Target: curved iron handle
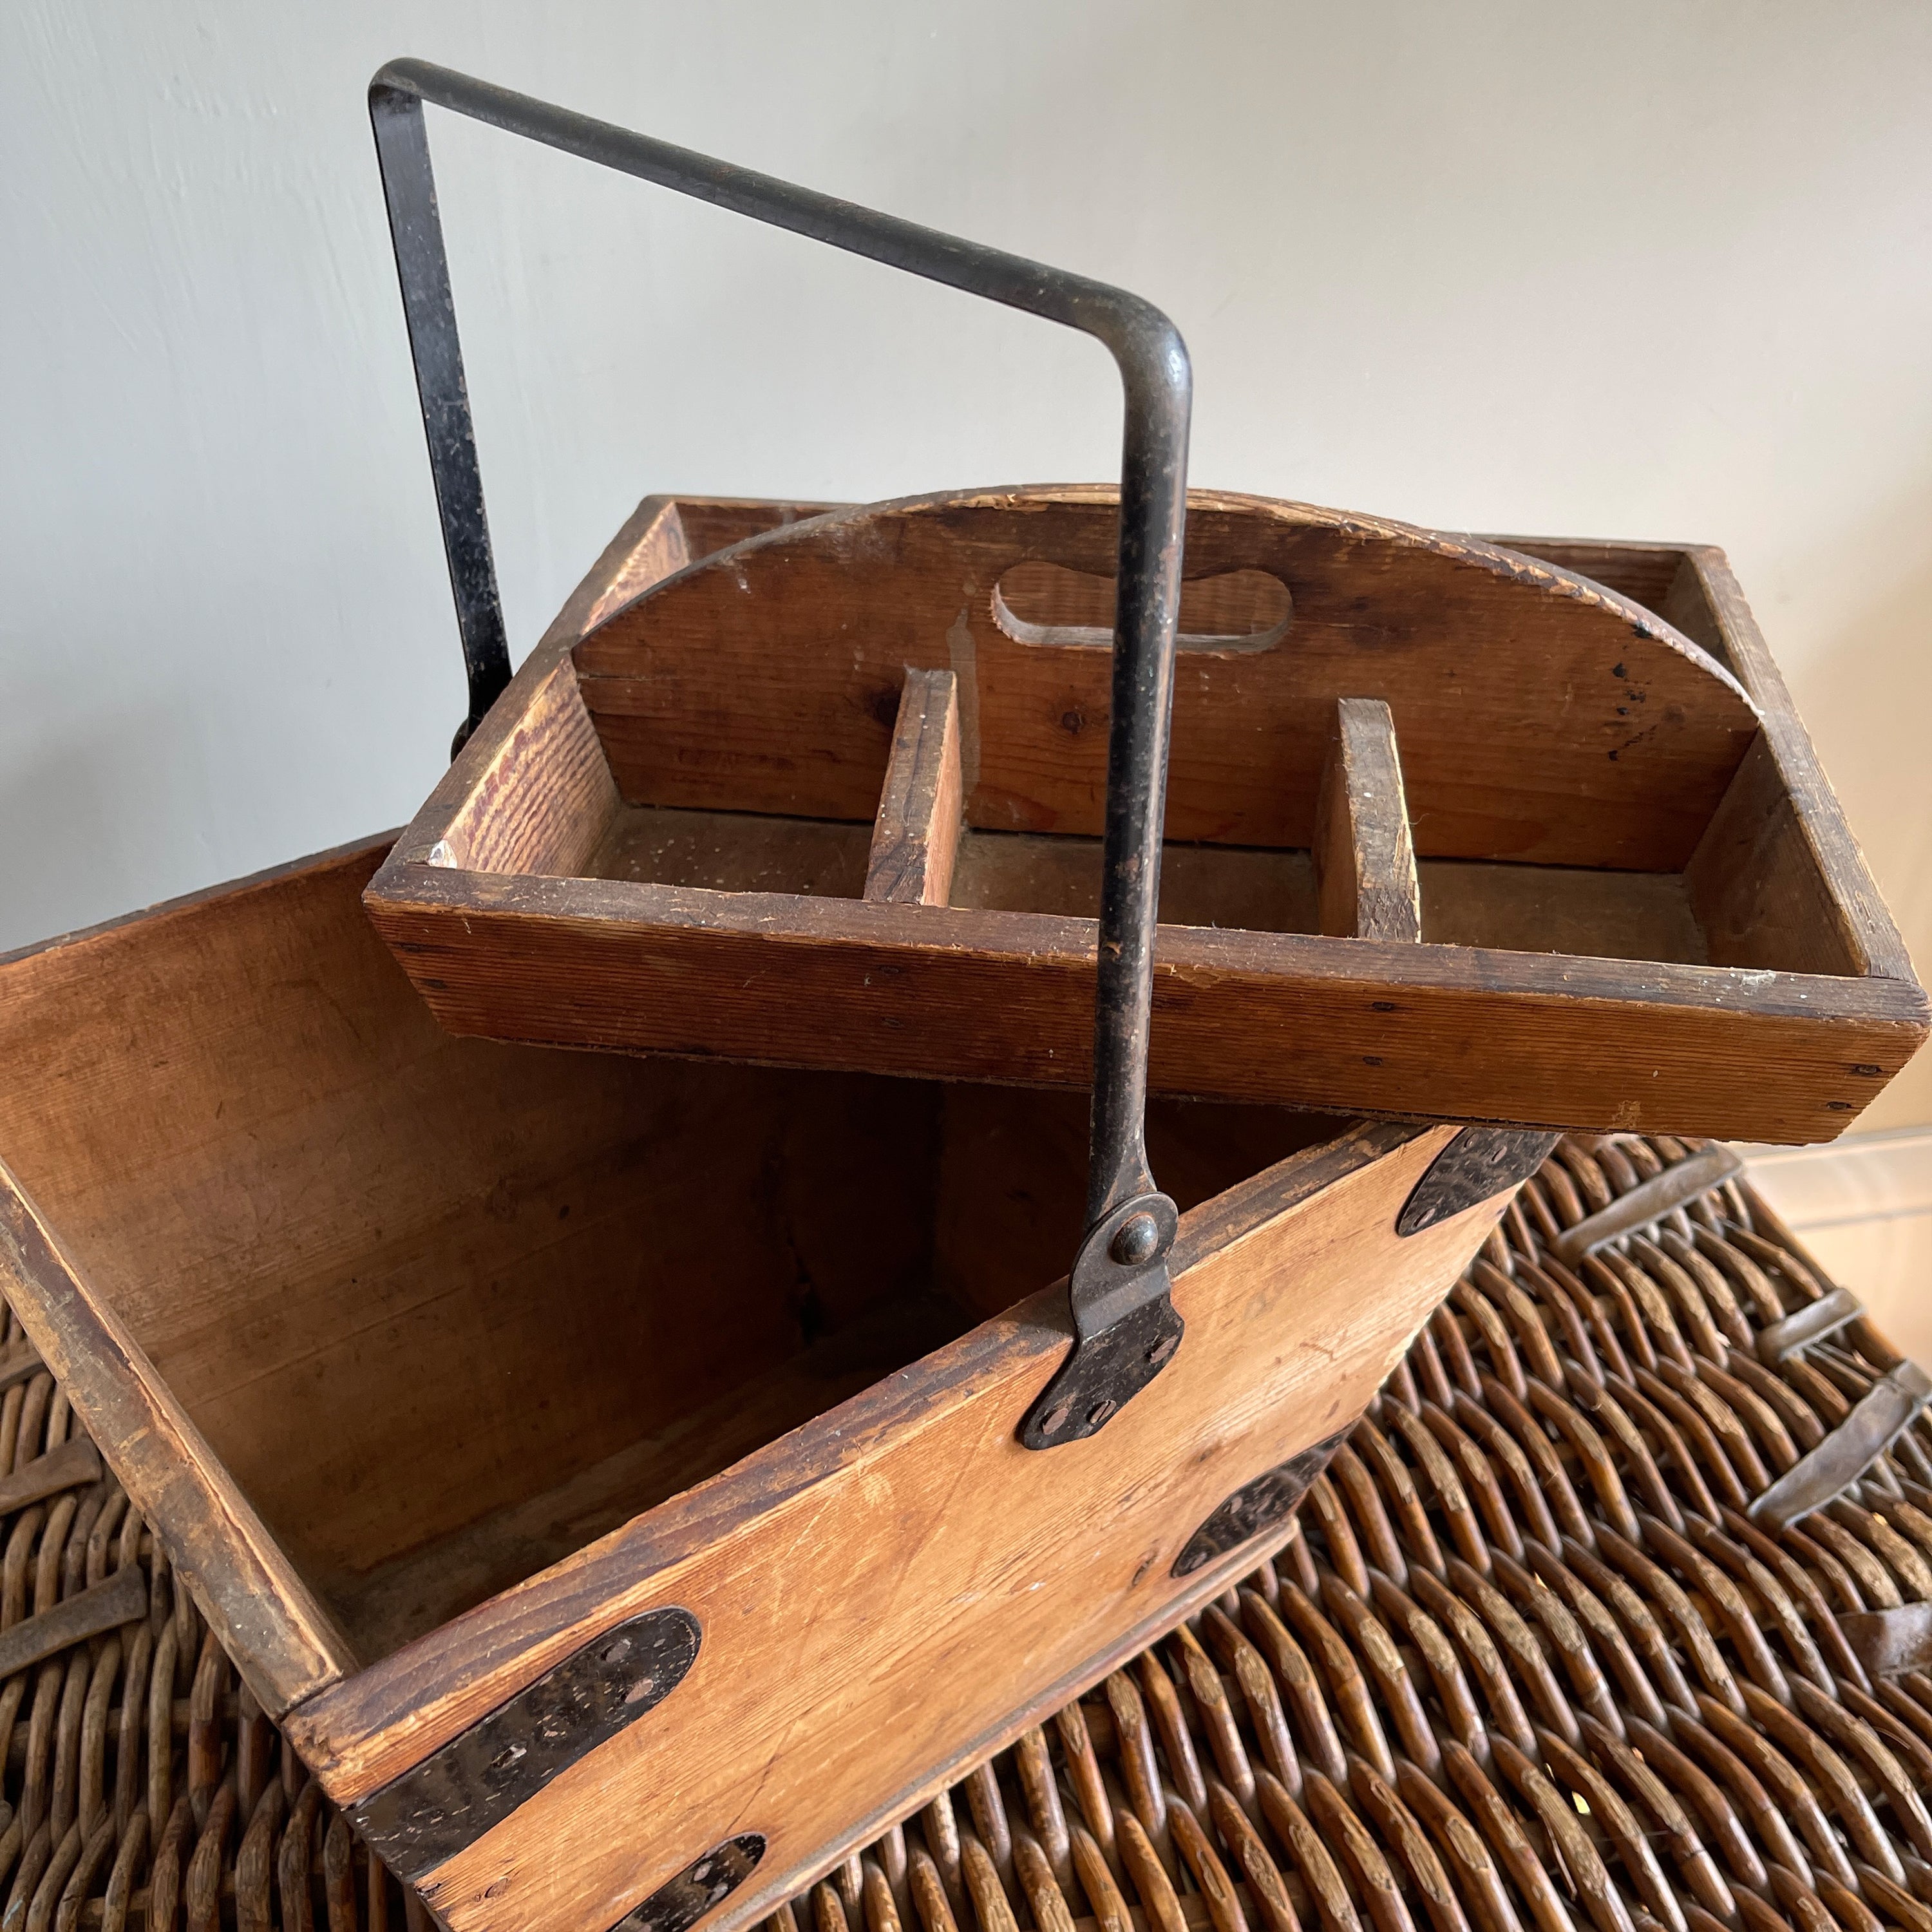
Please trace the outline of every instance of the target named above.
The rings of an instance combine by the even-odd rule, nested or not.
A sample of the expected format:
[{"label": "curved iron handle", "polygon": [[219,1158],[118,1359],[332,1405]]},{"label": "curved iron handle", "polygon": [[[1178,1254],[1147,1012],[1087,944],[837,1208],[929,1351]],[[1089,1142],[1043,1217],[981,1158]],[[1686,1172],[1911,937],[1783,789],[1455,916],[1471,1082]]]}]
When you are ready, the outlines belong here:
[{"label": "curved iron handle", "polygon": [[418,60],[390,62],[372,78],[368,100],[469,680],[470,710],[452,750],[460,750],[512,675],[422,105],[425,102],[837,248],[1082,331],[1103,343],[1118,364],[1125,396],[1117,604],[1099,938],[1087,1231],[1069,1278],[1076,1345],[1021,1429],[1027,1446],[1040,1449],[1092,1434],[1166,1365],[1181,1336],[1166,1267],[1177,1214],[1150,1176],[1144,1136],[1152,974],[1185,508],[1192,376],[1184,343],[1163,313],[1126,292],[710,158]]}]

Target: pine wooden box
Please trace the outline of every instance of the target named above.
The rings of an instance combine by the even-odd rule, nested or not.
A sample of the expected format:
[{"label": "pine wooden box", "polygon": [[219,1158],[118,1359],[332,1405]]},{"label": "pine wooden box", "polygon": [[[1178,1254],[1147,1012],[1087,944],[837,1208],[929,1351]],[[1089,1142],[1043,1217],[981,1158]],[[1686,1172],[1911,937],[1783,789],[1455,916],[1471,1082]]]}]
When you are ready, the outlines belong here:
[{"label": "pine wooden box", "polygon": [[[376,1849],[456,1932],[596,1932],[668,1925],[696,1885],[742,1880],[714,1922],[743,1923],[1240,1574],[1496,1220],[1515,1170],[1440,1195],[1454,1128],[1357,1124],[1225,1104],[1156,1103],[1152,1156],[1186,1213],[1171,1262],[1186,1340],[1166,1368],[1094,1439],[1030,1454],[1014,1430],[1067,1349],[1065,1292],[1045,1286],[1083,1225],[1084,1095],[506,1047],[442,1033],[367,924],[360,898],[384,848],[344,850],[0,962],[0,1288],[260,1699]],[[1395,1222],[1414,1196],[1445,1216],[1405,1238]]]},{"label": "pine wooden box", "polygon": [[[1721,553],[1710,548],[1520,540],[1502,547],[1305,507],[1196,492],[1190,496],[1151,1049],[1155,1091],[1376,1112],[1803,1142],[1832,1137],[1854,1119],[1925,1036],[1925,1000]],[[653,497],[639,508],[403,837],[370,886],[370,912],[439,1018],[452,1031],[526,1041],[1021,1082],[1085,1082],[1106,746],[1116,492],[1045,488],[842,509]]]}]

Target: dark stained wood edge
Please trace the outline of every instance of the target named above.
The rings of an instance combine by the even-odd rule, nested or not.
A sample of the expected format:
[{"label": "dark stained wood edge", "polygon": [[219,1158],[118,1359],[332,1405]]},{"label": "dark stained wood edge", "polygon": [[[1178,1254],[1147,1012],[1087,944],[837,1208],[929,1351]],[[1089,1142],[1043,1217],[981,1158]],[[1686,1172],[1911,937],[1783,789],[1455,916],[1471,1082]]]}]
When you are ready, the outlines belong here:
[{"label": "dark stained wood edge", "polygon": [[[1660,1130],[1792,1143],[1835,1138],[1912,1054],[1929,1030],[1926,998],[1916,982],[1202,928],[1162,927],[1156,938],[1153,1084],[1156,1092],[1403,1116],[1414,1112],[1417,1079],[1426,1070],[1431,1111],[1452,1118],[1587,1131]],[[729,1058],[781,1064],[864,1064],[879,1072],[1030,1084],[1083,1084],[1089,1076],[1093,922],[1059,916],[596,881],[516,878],[398,865],[393,859],[364,900],[384,937],[446,1030],[542,1044],[714,1056],[706,985],[736,986]],[[970,1009],[997,981],[1028,1008],[1028,1028],[933,1030],[934,1012]],[[1553,1106],[1554,1082],[1534,1078],[1526,1054],[1553,1054],[1592,1074]],[[1304,1053],[1256,1054],[1241,1042],[1272,1027],[1312,1041]],[[808,1039],[786,1020],[802,993],[832,1004]],[[1500,1064],[1482,1049],[1505,1026],[1530,1043]],[[1747,1076],[1767,1061],[1786,1069],[1777,1083]],[[893,971],[874,970],[889,947]]]},{"label": "dark stained wood edge", "polygon": [[[770,1511],[910,1431],[982,1381],[1037,1364],[1041,1379],[1064,1358],[1071,1334],[1064,1281],[1051,1284],[998,1316],[590,1546],[570,1562],[526,1580],[332,1687],[325,1687],[286,1716],[286,1726],[305,1760],[346,1803],[365,1795],[340,1767],[369,1742],[393,1735],[400,1714],[415,1713],[411,1762],[418,1763],[465,1727],[430,1707],[478,1670],[514,1656],[517,1669],[503,1680],[504,1696],[513,1695],[583,1642],[585,1615],[718,1540],[743,1522]],[[1283,1214],[1436,1129],[1384,1122],[1357,1125],[1319,1146],[1300,1151],[1182,1216],[1170,1263],[1175,1280]]]},{"label": "dark stained wood edge", "polygon": [[964,796],[957,682],[954,672],[907,668],[880,799],[872,836],[862,895],[867,900],[895,904],[934,905],[948,903],[962,828]]},{"label": "dark stained wood edge", "polygon": [[112,1306],[92,1288],[4,1166],[0,1164],[0,1288],[136,1508],[148,1521],[265,1712],[278,1720],[295,1704],[354,1672],[357,1661],[344,1638],[266,1528]]},{"label": "dark stained wood edge", "polygon": [[[1360,986],[1366,992],[1502,992],[1789,1018],[1820,1016],[1928,1024],[1929,1009],[1922,989],[1870,979],[1454,946],[1360,940],[1343,944],[1326,935],[1162,925],[1156,943],[1157,971]],[[634,881],[495,874],[412,864],[404,868],[392,855],[397,877],[380,909],[386,914],[484,917],[620,932],[634,944],[638,928],[759,940],[777,947],[850,945],[1078,968],[1091,974],[1096,922],[1056,914],[934,906],[910,922],[903,908],[855,898],[721,891]],[[775,934],[773,922],[782,914],[796,929]]]},{"label": "dark stained wood edge", "polygon": [[1320,780],[1313,850],[1322,933],[1330,936],[1419,943],[1422,934],[1420,891],[1393,718],[1388,704],[1380,699],[1337,699],[1328,760]]}]

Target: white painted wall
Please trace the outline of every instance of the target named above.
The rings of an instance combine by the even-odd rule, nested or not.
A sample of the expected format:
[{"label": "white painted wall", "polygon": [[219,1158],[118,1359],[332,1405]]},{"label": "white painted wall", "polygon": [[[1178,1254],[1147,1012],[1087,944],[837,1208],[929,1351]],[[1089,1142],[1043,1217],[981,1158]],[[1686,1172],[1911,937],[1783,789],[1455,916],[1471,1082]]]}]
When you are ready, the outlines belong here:
[{"label": "white painted wall", "polygon": [[[362,97],[381,58],[415,52],[685,142],[1134,287],[1167,307],[1190,340],[1198,378],[1195,479],[1466,527],[1714,540],[1730,548],[1907,934],[1932,964],[1932,667],[1925,614],[1932,606],[1932,15],[1916,0],[1636,0],[1176,5],[1145,0],[689,4],[369,0],[15,0],[0,13],[0,945],[22,942],[404,819],[432,782],[462,704],[458,656]],[[1117,462],[1118,396],[1103,353],[1080,340],[440,117],[433,126],[507,604],[520,651],[637,496],[653,488],[862,497],[970,483],[1106,476]],[[1870,1124],[1932,1119],[1932,1065],[1899,1082]]]}]

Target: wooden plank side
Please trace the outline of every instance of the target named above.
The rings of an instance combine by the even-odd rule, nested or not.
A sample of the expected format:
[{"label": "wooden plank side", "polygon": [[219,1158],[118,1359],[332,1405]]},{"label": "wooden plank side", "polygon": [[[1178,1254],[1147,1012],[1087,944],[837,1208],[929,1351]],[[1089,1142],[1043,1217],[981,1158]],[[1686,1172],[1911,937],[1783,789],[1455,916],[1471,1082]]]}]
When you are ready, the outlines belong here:
[{"label": "wooden plank side", "polygon": [[[664,1436],[797,1346],[796,1285],[809,1280],[820,1316],[841,1328],[926,1264],[935,1096],[912,1082],[500,1047],[442,1033],[370,926],[359,899],[380,848],[365,848],[40,950],[0,973],[0,1148],[101,1298],[113,1306],[275,1538],[365,1655],[416,1634],[540,1564],[498,1546],[439,1582],[436,1595],[394,1594],[391,1562],[660,1433]],[[637,1502],[597,1521],[600,1531],[637,1513]],[[531,1532],[575,1546],[553,1520]],[[681,1284],[701,1274],[706,1296],[693,1302]],[[568,1407],[532,1395],[568,1388]]]},{"label": "wooden plank side", "polygon": [[962,787],[957,680],[951,670],[932,671],[908,668],[901,694],[892,746],[869,853],[863,895],[867,900],[908,904],[945,904],[949,898],[962,827]]},{"label": "wooden plank side", "polygon": [[[1063,1282],[1025,1294],[954,1342],[816,1419],[806,1430],[764,1447],[583,1554],[578,1564],[601,1552],[659,1566],[709,1546],[721,1528],[780,1505],[880,1444],[952,1409],[986,1375],[1036,1355],[1042,1380],[1064,1353],[1070,1332]],[[520,1688],[565,1652],[579,1616],[574,1564],[560,1566],[454,1619],[448,1628],[381,1661],[304,1718],[310,1736],[326,1738],[358,1797],[446,1740],[491,1706],[470,1676],[484,1663],[506,1672],[501,1682]],[[1183,1213],[1170,1262],[1177,1276],[1277,1224],[1316,1199],[1426,1140],[1439,1150],[1456,1130],[1391,1122],[1358,1124],[1294,1152]],[[396,1708],[416,1711],[416,1730],[399,1735],[390,1724]]]},{"label": "wooden plank side", "polygon": [[1684,885],[1713,964],[1856,976],[1869,966],[1852,910],[1834,892],[1784,778],[1768,735],[1748,754],[1684,874]]},{"label": "wooden plank side", "polygon": [[97,1294],[2,1163],[0,1166],[0,1288],[133,1502],[152,1527],[263,1709],[273,1718],[356,1670],[354,1654],[110,1306]]},{"label": "wooden plank side", "polygon": [[[1664,1131],[1792,1143],[1834,1138],[1907,1060],[1929,1030],[1926,1000],[1915,983],[1358,940],[1345,946],[1318,936],[1162,927],[1157,937],[1151,1078],[1154,1091],[1401,1115],[1412,1112],[1592,1131]],[[574,1044],[1040,1084],[1083,1084],[1090,1077],[1093,925],[1038,914],[892,906],[607,882],[510,879],[416,866],[370,910],[443,1024],[455,1032]],[[1257,1037],[1292,1040],[1292,1052],[1256,1053]],[[890,946],[892,971],[874,970]]]},{"label": "wooden plank side", "polygon": [[[1189,1334],[1172,1366],[1091,1442],[1036,1456],[1018,1446],[1013,1426],[1064,1351],[1064,1303],[1051,1290],[591,1549],[296,1713],[293,1735],[338,1802],[358,1800],[599,1632],[656,1604],[682,1605],[705,1633],[686,1681],[655,1711],[576,1764],[430,1876],[428,1900],[460,1932],[514,1925],[537,1932],[601,1932],[696,1853],[737,1830],[764,1831],[771,1840],[756,1892],[728,1906],[720,1925],[743,1924],[837,1854],[856,1818],[915,1802],[968,1754],[990,1748],[1146,1633],[1219,1588],[1244,1557],[1178,1582],[1171,1566],[1196,1527],[1234,1489],[1352,1421],[1495,1218],[1500,1198],[1406,1241],[1393,1237],[1393,1217],[1453,1130],[1429,1128],[1254,1226],[1252,1207],[1222,1202],[1190,1221],[1175,1292]],[[929,1720],[919,1728],[894,1721],[915,1695]]]},{"label": "wooden plank side", "polygon": [[1723,550],[1713,545],[1634,544],[1598,540],[1504,536],[1493,542],[1604,583],[1654,610],[1730,668],[1759,708],[1780,782],[1790,800],[1794,850],[1780,862],[1797,871],[1802,880],[1809,873],[1823,880],[1834,909],[1833,921],[1849,931],[1852,949],[1874,975],[1907,981],[1916,978],[1909,955],[1854,839],[1780,672]]},{"label": "wooden plank side", "polygon": [[427,855],[428,862],[495,872],[572,877],[581,872],[602,840],[620,802],[614,781],[567,656],[547,651],[548,673],[527,682],[504,721],[508,729],[493,734],[491,743],[442,834]]},{"label": "wooden plank side", "polygon": [[[1666,870],[1682,866],[1757,725],[1748,700],[1724,670],[1653,614],[1552,567],[1479,543],[1303,506],[1196,492],[1190,499],[1186,567],[1191,578],[1259,568],[1293,593],[1286,637],[1269,648],[1190,649],[1177,671],[1166,830],[1173,839],[1298,848],[1309,844],[1329,710],[1336,695],[1382,696],[1395,712],[1420,854]],[[1103,645],[1033,640],[1002,627],[992,591],[1001,574],[1024,560],[1111,575],[1118,516],[1106,490],[1046,489],[873,506],[739,544],[625,606],[584,638],[574,655],[620,788],[632,802],[868,820],[884,771],[902,665],[961,671],[970,824],[994,830],[1098,831],[1110,702],[1110,652]]]},{"label": "wooden plank side", "polygon": [[1395,941],[1418,941],[1421,935],[1421,898],[1398,748],[1389,707],[1378,700],[1344,698],[1336,704],[1334,730],[1318,801],[1314,846],[1322,932],[1327,935]]},{"label": "wooden plank side", "polygon": [[[1686,563],[1713,614],[1730,658],[1764,716],[1764,735],[1772,753],[1810,866],[1820,872],[1871,974],[1916,986],[1912,963],[1790,696],[1789,690],[1722,550],[1712,545],[1691,548]],[[1689,586],[1681,577],[1673,598],[1688,595]]]}]

